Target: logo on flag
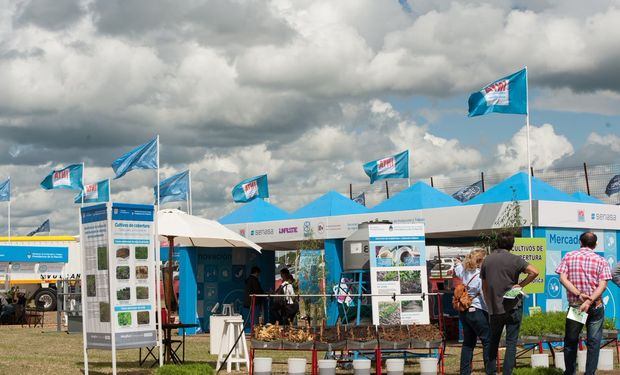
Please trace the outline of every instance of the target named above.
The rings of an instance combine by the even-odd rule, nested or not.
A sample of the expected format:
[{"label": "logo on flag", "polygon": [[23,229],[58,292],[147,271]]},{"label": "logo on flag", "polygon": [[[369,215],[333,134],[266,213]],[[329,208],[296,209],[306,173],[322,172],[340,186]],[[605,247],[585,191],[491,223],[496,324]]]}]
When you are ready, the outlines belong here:
[{"label": "logo on flag", "polygon": [[245,197],[249,200],[250,199],[254,197],[258,194],[258,184],[257,180],[254,180],[242,185]]},{"label": "logo on flag", "polygon": [[395,155],[368,162],[363,165],[364,172],[370,177],[371,183],[377,180],[392,178],[408,178],[409,176],[408,157],[409,153],[408,150]]},{"label": "logo on flag", "polygon": [[63,189],[82,190],[83,188],[82,178],[83,172],[83,168],[82,164],[74,164],[58,170],[52,170],[40,184],[42,188],[47,190],[52,189]]},{"label": "logo on flag", "polygon": [[70,185],[71,180],[70,171],[69,169],[64,169],[62,170],[53,172],[52,183],[53,188],[57,188],[63,186]]},{"label": "logo on flag", "polygon": [[93,184],[89,184],[85,185],[84,192],[85,190],[84,196],[85,200],[91,199],[96,200],[97,200],[99,195],[98,192],[98,185],[99,184],[95,183]]},{"label": "logo on flag", "polygon": [[479,91],[472,93],[468,100],[469,111],[468,116],[472,117],[494,112],[497,113],[522,114],[527,114],[528,109],[527,86],[527,70],[523,69],[520,71],[499,79],[487,85]]},{"label": "logo on flag", "polygon": [[262,175],[260,176],[256,176],[242,181],[235,186],[232,190],[232,194],[234,202],[248,202],[256,198],[268,198],[269,196],[268,184],[267,175]]},{"label": "logo on flag", "polygon": [[488,106],[495,105],[509,105],[509,80],[503,80],[491,84],[483,89],[482,92],[484,96],[486,102]]},{"label": "logo on flag", "polygon": [[378,160],[377,161],[377,174],[380,175],[392,174],[396,173],[396,160],[394,156]]},{"label": "logo on flag", "polygon": [[83,191],[76,195],[74,199],[74,203],[88,203],[109,202],[109,180],[106,179],[93,184],[89,184],[85,185]]}]

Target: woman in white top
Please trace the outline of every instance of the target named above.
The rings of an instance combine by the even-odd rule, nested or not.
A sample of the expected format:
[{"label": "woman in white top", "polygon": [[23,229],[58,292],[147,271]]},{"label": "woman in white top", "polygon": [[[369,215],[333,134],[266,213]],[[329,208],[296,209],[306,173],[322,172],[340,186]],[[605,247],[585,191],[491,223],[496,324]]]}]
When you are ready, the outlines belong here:
[{"label": "woman in white top", "polygon": [[271,315],[272,321],[276,321],[283,325],[286,325],[293,322],[299,310],[299,305],[295,294],[294,279],[287,268],[283,268],[280,272],[282,283],[275,294],[283,295],[283,297],[277,297],[275,298],[271,308]]},{"label": "woman in white top", "polygon": [[459,318],[462,324],[464,337],[462,346],[460,362],[460,375],[467,375],[471,374],[471,365],[475,346],[479,337],[483,346],[483,355],[485,366],[487,365],[488,359],[489,338],[490,330],[489,319],[486,305],[484,301],[480,276],[480,267],[486,255],[486,251],[482,249],[474,249],[466,257],[462,263],[456,266],[455,271],[455,276],[459,278],[467,288],[468,293],[472,299],[471,307],[467,311],[459,312]]}]

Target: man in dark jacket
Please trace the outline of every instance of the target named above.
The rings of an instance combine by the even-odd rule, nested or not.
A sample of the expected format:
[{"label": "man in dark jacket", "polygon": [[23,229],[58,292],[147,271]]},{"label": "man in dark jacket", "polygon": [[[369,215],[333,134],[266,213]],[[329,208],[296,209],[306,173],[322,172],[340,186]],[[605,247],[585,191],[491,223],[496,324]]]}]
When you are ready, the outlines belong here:
[{"label": "man in dark jacket", "polygon": [[[245,297],[244,306],[248,311],[248,317],[249,315],[249,310],[251,309],[252,301],[252,295],[257,294],[265,294],[260,283],[259,276],[261,271],[259,267],[255,266],[251,268],[250,276],[246,279],[245,284]],[[256,319],[259,316],[263,317],[263,297],[255,297],[255,304],[254,309],[255,313],[255,323],[259,323]]]},{"label": "man in dark jacket", "polygon": [[[497,239],[497,249],[493,250],[483,261],[480,276],[482,283],[483,293],[490,317],[489,359],[485,365],[487,374],[495,374],[498,348],[503,329],[506,328],[506,352],[504,358],[503,375],[510,375],[515,365],[516,358],[516,347],[523,311],[522,301],[520,297],[514,298],[504,298],[505,293],[512,289],[525,287],[538,276],[538,270],[522,258],[510,253],[514,244],[514,235],[509,232],[501,232]],[[521,274],[527,274],[526,278],[521,281],[519,279]]]}]

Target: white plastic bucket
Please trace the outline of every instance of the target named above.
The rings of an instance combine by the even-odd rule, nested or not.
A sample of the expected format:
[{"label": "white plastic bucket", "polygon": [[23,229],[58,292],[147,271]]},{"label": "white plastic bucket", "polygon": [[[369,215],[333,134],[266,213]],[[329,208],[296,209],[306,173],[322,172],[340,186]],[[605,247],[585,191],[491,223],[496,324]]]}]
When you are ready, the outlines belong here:
[{"label": "white plastic bucket", "polygon": [[577,352],[577,357],[578,371],[583,372],[585,372],[586,368],[587,356],[587,350],[581,350]]},{"label": "white plastic bucket", "polygon": [[565,370],[564,353],[565,352],[556,352],[555,355],[555,368],[562,369],[560,370]]},{"label": "white plastic bucket", "polygon": [[254,374],[259,375],[271,375],[272,373],[272,358],[260,357],[255,357],[253,363],[254,361]]},{"label": "white plastic bucket", "polygon": [[371,361],[368,359],[357,359],[353,361],[354,375],[370,375],[371,371]]},{"label": "white plastic bucket", "polygon": [[532,354],[531,359],[531,368],[540,367],[548,368],[549,366],[549,354],[544,353],[542,354]]},{"label": "white plastic bucket", "polygon": [[319,375],[334,375],[336,374],[336,370],[337,362],[336,360],[323,359],[318,361]]},{"label": "white plastic bucket", "polygon": [[599,370],[606,371],[610,371],[614,369],[614,365],[613,360],[614,360],[613,351],[612,349],[600,349],[599,355],[599,359],[597,369]]},{"label": "white plastic bucket", "polygon": [[288,374],[291,375],[305,375],[306,365],[306,359],[304,358],[289,358],[288,361]]},{"label": "white plastic bucket", "polygon": [[386,364],[387,374],[390,375],[403,375],[404,373],[404,363],[405,363],[404,359],[403,359],[391,358],[393,359],[388,359],[386,360]]},{"label": "white plastic bucket", "polygon": [[420,374],[423,375],[436,375],[437,373],[437,364],[438,362],[436,358],[421,358],[419,359],[420,363]]}]

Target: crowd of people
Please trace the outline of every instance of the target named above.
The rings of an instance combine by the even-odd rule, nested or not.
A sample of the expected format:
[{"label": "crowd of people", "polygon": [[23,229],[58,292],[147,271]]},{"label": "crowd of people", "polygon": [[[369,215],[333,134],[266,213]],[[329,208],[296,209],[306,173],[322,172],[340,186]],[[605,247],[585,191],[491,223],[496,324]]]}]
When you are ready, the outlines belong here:
[{"label": "crowd of people", "polygon": [[[497,367],[497,356],[501,335],[505,328],[505,341],[506,349],[502,368],[504,375],[512,374],[515,365],[517,341],[523,313],[523,295],[519,291],[538,277],[538,270],[520,257],[510,253],[514,244],[514,234],[507,232],[499,234],[496,248],[488,256],[485,250],[479,249],[474,250],[455,269],[455,276],[461,280],[468,296],[467,305],[459,314],[464,336],[460,361],[460,374],[465,375],[470,374],[473,352],[479,338],[482,345],[486,374],[495,374]],[[564,345],[565,375],[575,375],[579,335],[585,324],[587,332],[586,344],[587,350],[586,375],[595,374],[597,367],[605,314],[604,305],[601,297],[610,279],[620,286],[620,263],[612,271],[606,260],[594,251],[597,244],[597,236],[591,232],[584,232],[580,237],[580,248],[567,254],[555,270],[567,292],[569,306],[588,315],[584,324],[567,317],[565,326]],[[522,273],[527,275],[520,281]]]}]

